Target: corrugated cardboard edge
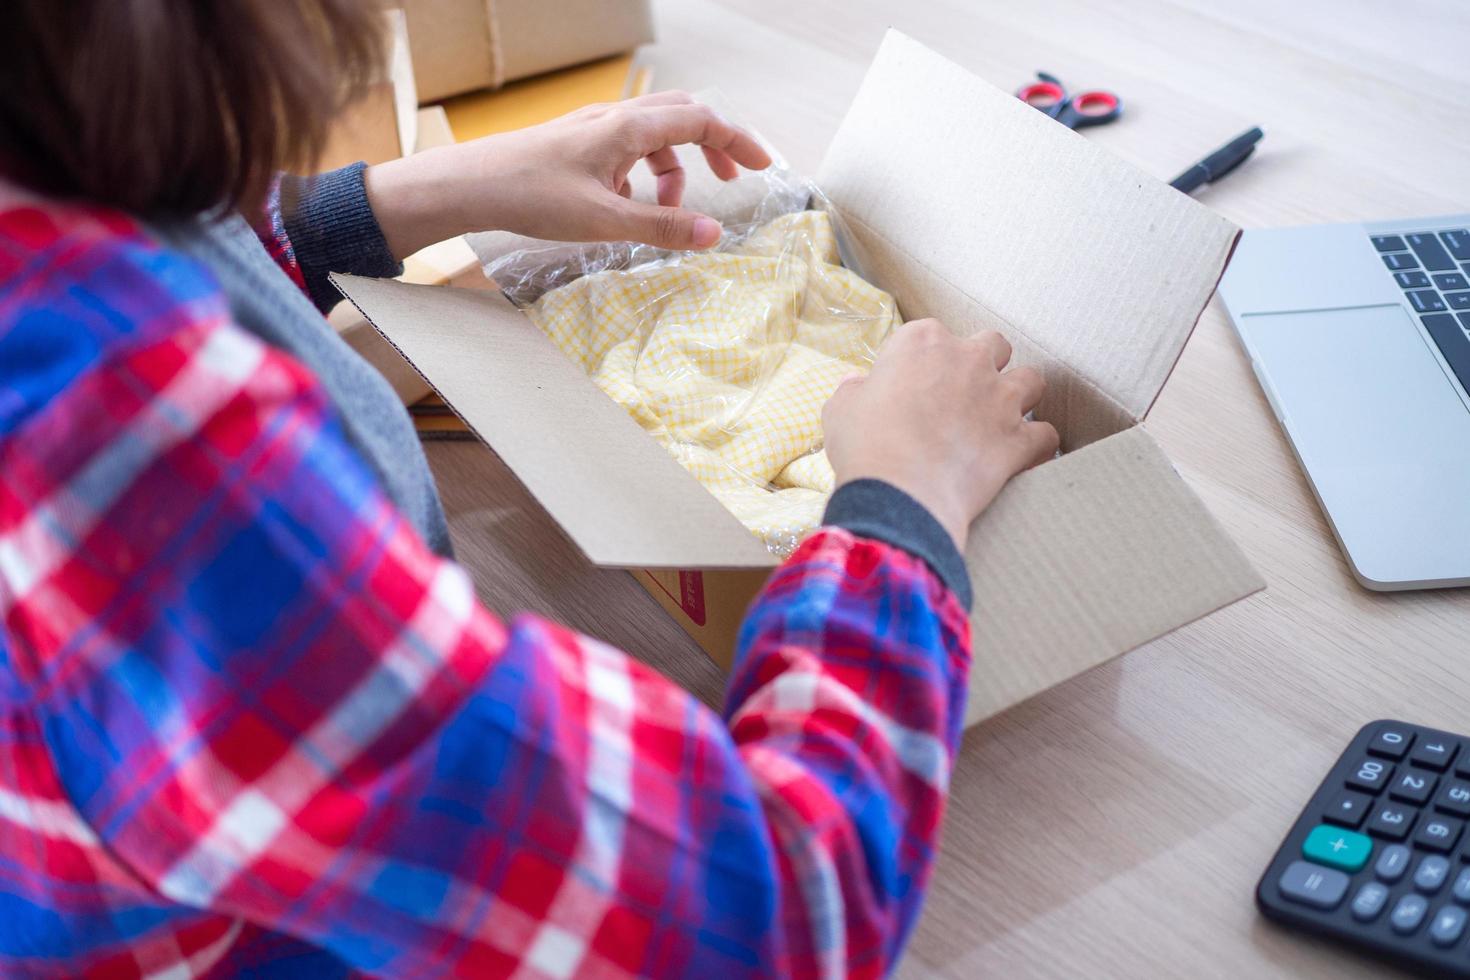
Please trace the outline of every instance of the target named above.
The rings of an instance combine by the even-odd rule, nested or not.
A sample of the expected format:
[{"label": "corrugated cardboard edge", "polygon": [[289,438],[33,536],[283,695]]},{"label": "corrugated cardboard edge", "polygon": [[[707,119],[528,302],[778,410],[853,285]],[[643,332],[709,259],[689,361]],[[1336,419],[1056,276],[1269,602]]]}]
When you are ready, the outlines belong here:
[{"label": "corrugated cardboard edge", "polygon": [[494,450],[591,563],[606,567],[650,568],[763,569],[777,564],[762,543],[617,404],[609,398],[524,315],[498,293],[332,274],[331,281],[418,372],[474,434]]},{"label": "corrugated cardboard edge", "polygon": [[974,652],[966,725],[975,723],[1082,672],[1266,587],[1264,580],[1147,433],[1138,425],[1015,477],[972,529],[966,550],[976,598],[971,624]]},{"label": "corrugated cardboard edge", "polygon": [[1145,406],[1140,416],[1139,421],[1147,418],[1177,367],[1188,344],[1211,301],[1217,293],[1240,242],[1243,231],[1238,228],[1231,239],[1223,262],[1220,267],[1211,290],[1200,305],[1189,330],[1183,337],[1157,388]]}]

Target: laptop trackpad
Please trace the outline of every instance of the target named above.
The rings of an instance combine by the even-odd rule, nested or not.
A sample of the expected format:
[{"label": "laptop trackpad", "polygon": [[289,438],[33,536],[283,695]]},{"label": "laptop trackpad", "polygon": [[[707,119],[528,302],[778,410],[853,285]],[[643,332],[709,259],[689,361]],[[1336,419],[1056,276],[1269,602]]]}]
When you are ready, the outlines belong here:
[{"label": "laptop trackpad", "polygon": [[1402,306],[1393,306],[1241,316],[1240,327],[1289,435],[1360,577],[1386,585],[1470,577],[1470,414],[1424,337]]}]

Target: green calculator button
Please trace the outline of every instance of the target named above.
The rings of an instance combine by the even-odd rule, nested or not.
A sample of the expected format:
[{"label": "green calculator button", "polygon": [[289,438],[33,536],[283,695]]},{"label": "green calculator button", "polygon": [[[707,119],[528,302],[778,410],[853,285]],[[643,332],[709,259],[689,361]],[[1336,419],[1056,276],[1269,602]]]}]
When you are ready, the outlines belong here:
[{"label": "green calculator button", "polygon": [[1303,856],[1313,862],[1349,872],[1355,872],[1365,866],[1372,851],[1372,840],[1365,835],[1333,826],[1319,825],[1310,832],[1303,845]]}]

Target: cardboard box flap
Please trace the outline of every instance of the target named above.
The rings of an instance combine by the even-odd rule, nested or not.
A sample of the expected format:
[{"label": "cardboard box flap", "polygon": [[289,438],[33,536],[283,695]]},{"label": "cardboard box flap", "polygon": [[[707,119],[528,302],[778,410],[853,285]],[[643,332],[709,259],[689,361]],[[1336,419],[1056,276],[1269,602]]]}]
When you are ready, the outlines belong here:
[{"label": "cardboard box flap", "polygon": [[389,342],[433,385],[443,399],[502,459],[592,562],[603,566],[653,568],[765,568],[776,564],[761,542],[611,400],[526,317],[497,292],[419,285],[333,274],[332,281]]},{"label": "cardboard box flap", "polygon": [[1017,476],[973,527],[965,550],[976,597],[972,620],[974,659],[966,725],[985,718],[1079,673],[1263,588],[1265,583],[1144,430],[1135,426]]},{"label": "cardboard box flap", "polygon": [[1145,415],[1176,361],[1224,269],[1239,229],[1220,216],[905,36],[890,29],[824,161],[817,181],[847,220],[860,246],[875,236],[923,261],[935,275],[962,290],[1015,333],[1069,365],[1138,419]]}]

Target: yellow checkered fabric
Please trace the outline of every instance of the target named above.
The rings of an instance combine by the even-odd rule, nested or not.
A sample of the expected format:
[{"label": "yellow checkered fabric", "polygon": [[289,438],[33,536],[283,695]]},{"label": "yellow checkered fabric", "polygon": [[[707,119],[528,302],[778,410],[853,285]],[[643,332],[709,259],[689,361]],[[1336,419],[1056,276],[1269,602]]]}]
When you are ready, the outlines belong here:
[{"label": "yellow checkered fabric", "polygon": [[675,260],[587,275],[542,296],[529,310],[532,320],[609,395],[777,554],[787,554],[818,524],[834,479],[822,449],[821,408],[844,377],[867,371],[879,345],[899,319],[894,299],[841,266],[829,216],[808,211],[781,216],[724,251],[680,254]]}]

